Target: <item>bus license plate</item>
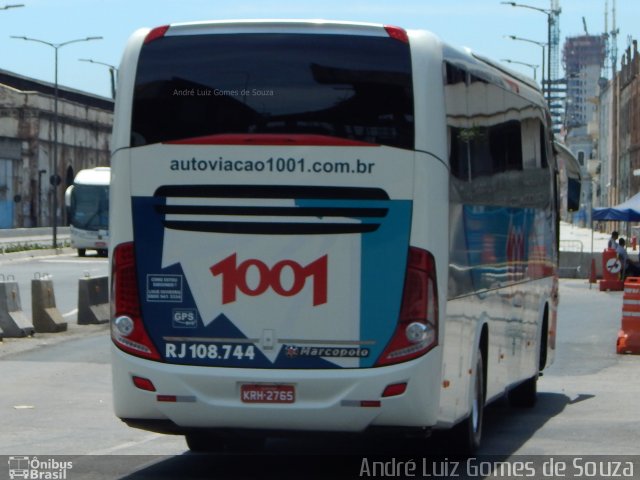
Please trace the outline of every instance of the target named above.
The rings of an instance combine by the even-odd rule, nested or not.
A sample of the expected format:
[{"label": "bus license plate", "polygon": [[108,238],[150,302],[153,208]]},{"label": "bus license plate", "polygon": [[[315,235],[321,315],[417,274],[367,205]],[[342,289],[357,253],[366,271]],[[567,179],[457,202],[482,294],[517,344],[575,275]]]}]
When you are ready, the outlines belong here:
[{"label": "bus license plate", "polygon": [[255,384],[243,384],[241,387],[241,401],[244,403],[295,403],[295,387],[292,385],[277,385]]}]

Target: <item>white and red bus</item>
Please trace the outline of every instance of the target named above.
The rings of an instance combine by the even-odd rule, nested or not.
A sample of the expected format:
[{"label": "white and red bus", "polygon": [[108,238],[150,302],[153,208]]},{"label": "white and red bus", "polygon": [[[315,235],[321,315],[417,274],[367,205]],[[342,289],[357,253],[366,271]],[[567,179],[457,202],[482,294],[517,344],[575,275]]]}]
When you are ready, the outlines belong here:
[{"label": "white and red bus", "polygon": [[557,181],[545,101],[533,82],[468,51],[452,48],[430,33],[380,25],[321,21],[223,21],[171,25],[137,31],[128,42],[121,65],[113,135],[111,202],[113,377],[116,415],[132,427],[185,435],[191,450],[217,449],[238,437],[260,438],[294,432],[385,432],[424,436],[434,429],[455,428],[462,446],[471,451],[480,444],[484,405],[507,393],[515,403],[533,405],[539,373],[552,359],[555,346],[557,291]]}]

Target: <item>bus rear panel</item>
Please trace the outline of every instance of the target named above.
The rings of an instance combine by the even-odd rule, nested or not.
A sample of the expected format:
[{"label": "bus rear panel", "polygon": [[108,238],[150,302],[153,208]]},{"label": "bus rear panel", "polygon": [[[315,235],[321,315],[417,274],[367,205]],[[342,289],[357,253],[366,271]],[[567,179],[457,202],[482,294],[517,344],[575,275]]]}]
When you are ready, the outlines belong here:
[{"label": "bus rear panel", "polygon": [[217,24],[172,27],[137,34],[128,47],[138,67],[122,73],[125,91],[116,116],[130,122],[130,140],[115,151],[112,163],[115,175],[132,180],[114,187],[112,210],[121,214],[113,224],[112,278],[115,406],[117,415],[135,426],[185,433],[195,428],[224,429],[363,431],[372,426],[426,427],[436,423],[442,357],[438,343],[438,293],[436,259],[426,246],[411,244],[415,153],[413,79],[410,45],[402,31],[373,26],[347,25],[323,26],[256,24],[243,25]]}]

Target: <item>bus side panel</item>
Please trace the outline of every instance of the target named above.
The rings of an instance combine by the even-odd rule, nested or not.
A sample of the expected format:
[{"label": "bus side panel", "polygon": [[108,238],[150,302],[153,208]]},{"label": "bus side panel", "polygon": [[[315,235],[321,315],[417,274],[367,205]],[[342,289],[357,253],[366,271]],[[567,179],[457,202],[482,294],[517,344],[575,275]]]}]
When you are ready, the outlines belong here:
[{"label": "bus side panel", "polygon": [[132,219],[130,198],[131,200],[130,167],[131,158],[129,149],[121,149],[112,154],[111,161],[111,175],[112,183],[110,187],[109,204],[109,210],[114,213],[109,217],[110,245],[115,246],[125,242],[129,242],[133,240],[133,224]]},{"label": "bus side panel", "polygon": [[513,385],[537,374],[535,363],[540,347],[540,330],[544,306],[552,295],[551,287],[555,270],[555,220],[551,168],[544,130],[546,119],[541,97],[534,102],[534,91],[459,52],[448,49],[445,54],[445,96],[447,112],[449,165],[451,170],[450,191],[450,246],[447,323],[452,322],[452,337],[445,337],[445,380],[461,382],[461,388],[445,393],[444,407],[448,409],[442,424],[450,424],[468,415],[468,373],[473,367],[474,350],[478,345],[482,328],[488,328],[488,350],[485,354],[486,368],[486,399],[491,400]]}]

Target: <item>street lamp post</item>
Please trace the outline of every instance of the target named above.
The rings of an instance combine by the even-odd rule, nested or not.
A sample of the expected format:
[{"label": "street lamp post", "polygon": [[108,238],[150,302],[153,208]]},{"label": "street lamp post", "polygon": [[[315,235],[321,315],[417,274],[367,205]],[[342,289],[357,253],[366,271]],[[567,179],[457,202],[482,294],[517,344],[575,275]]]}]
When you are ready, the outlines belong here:
[{"label": "street lamp post", "polygon": [[[548,41],[549,51],[547,57],[547,81],[545,82],[544,75],[542,80],[543,86],[543,93],[546,93],[547,104],[550,105],[551,101],[551,90],[550,86],[551,78],[551,66],[552,34],[552,28],[555,21],[555,16],[561,14],[561,9],[545,9],[515,2],[503,1],[502,4],[509,5],[516,7],[526,8],[537,11],[546,15],[547,15],[548,25]],[[546,90],[545,87],[545,83],[546,83]]]},{"label": "street lamp post", "polygon": [[111,87],[112,98],[115,99],[116,93],[116,76],[118,71],[117,67],[113,66],[113,65],[93,60],[94,59],[79,59],[79,61],[87,62],[102,65],[108,67],[110,75]]},{"label": "street lamp post", "polygon": [[13,8],[18,8],[26,6],[23,4],[11,4],[9,5],[5,5],[1,7],[0,6],[0,10],[7,10]]},{"label": "street lamp post", "polygon": [[58,125],[59,121],[58,108],[58,50],[63,47],[69,44],[102,39],[104,37],[98,36],[94,36],[71,40],[60,43],[53,43],[38,39],[22,36],[11,36],[11,38],[40,43],[53,48],[55,52],[54,61],[55,59],[54,78],[54,123],[53,128],[54,132],[53,147],[53,165],[52,174],[50,178],[50,182],[53,188],[53,238],[53,248],[57,249],[57,220],[58,198],[58,187],[61,182],[61,178],[58,172]]},{"label": "street lamp post", "polygon": [[533,77],[536,82],[537,80],[537,70],[539,67],[539,65],[527,63],[519,61],[508,59],[502,59],[500,60],[508,63],[521,65],[526,66],[532,68],[533,72]]},{"label": "street lamp post", "polygon": [[41,203],[42,197],[42,175],[47,173],[46,169],[41,169],[39,170],[38,171],[38,209],[37,226],[41,226],[41,221],[42,215],[41,217],[42,209],[42,201]]},{"label": "street lamp post", "polygon": [[[541,82],[543,94],[546,92],[545,87],[545,50],[548,44],[541,42],[525,38],[520,37],[513,35],[509,35],[505,37],[515,41],[520,41],[529,43],[537,45],[541,47],[542,51],[542,61]],[[546,94],[545,97],[546,100]]]}]

